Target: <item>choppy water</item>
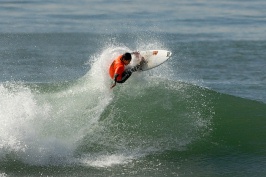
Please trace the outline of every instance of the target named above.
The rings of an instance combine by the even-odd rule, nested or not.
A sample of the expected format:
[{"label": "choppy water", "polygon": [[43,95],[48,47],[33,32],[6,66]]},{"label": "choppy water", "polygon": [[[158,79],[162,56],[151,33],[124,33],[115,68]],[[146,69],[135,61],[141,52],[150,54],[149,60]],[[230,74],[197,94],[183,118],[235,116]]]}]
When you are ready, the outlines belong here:
[{"label": "choppy water", "polygon": [[[265,59],[266,5],[265,1],[223,1],[217,2],[207,1],[82,1],[10,1],[0,2],[0,117],[0,176],[184,176],[264,176],[266,163],[265,155],[266,83]],[[110,82],[107,70],[114,57],[123,52],[149,49],[164,49],[172,51],[173,55],[169,61],[150,71],[134,74],[125,84],[117,86],[112,92],[109,88]]]}]

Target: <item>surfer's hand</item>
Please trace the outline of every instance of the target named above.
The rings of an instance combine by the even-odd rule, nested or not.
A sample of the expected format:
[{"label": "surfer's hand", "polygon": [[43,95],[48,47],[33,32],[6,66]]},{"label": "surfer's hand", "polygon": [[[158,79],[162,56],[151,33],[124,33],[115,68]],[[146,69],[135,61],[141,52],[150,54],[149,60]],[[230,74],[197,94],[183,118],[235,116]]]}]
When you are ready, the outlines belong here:
[{"label": "surfer's hand", "polygon": [[140,53],[137,51],[130,53],[136,55]]},{"label": "surfer's hand", "polygon": [[109,88],[111,89],[116,86],[116,82]]},{"label": "surfer's hand", "polygon": [[138,59],[140,55],[140,54],[137,50],[136,52],[132,52],[132,54],[134,54]]}]

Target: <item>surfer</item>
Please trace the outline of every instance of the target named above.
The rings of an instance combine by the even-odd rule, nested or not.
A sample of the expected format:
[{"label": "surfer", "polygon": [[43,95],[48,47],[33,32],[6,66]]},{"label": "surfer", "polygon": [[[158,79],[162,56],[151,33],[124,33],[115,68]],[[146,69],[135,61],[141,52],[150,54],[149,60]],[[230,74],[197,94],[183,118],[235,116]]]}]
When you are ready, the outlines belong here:
[{"label": "surfer", "polygon": [[[114,79],[114,84],[112,84],[111,88],[112,88],[116,86],[116,83],[123,83],[130,77],[132,73],[141,69],[141,66],[144,62],[144,60],[141,60],[140,64],[132,68],[126,69],[125,70],[125,66],[126,66],[130,63],[132,58],[131,54],[127,52],[122,55],[118,56],[112,63],[110,66],[109,70],[109,74],[112,79]],[[132,54],[134,54],[137,56],[140,54],[137,52],[133,52]]]}]

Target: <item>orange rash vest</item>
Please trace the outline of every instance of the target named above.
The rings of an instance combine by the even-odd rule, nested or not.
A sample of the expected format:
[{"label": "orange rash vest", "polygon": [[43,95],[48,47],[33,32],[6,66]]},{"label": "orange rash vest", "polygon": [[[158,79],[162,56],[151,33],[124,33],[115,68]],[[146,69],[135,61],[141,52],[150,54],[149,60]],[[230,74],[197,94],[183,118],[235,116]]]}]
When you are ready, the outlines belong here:
[{"label": "orange rash vest", "polygon": [[125,69],[124,63],[121,61],[122,55],[119,56],[114,60],[109,69],[109,74],[112,79],[114,79],[115,74],[118,74],[117,81],[120,81],[122,79],[122,75]]}]

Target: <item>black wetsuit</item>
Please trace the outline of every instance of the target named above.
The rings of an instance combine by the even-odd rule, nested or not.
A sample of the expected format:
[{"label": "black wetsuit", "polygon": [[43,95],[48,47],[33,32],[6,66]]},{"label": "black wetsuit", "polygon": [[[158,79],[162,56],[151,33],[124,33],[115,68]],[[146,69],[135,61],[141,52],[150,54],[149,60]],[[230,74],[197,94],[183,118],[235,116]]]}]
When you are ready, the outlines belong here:
[{"label": "black wetsuit", "polygon": [[118,77],[118,73],[117,76],[116,74],[114,78],[115,82],[119,83],[123,83],[131,76],[133,72],[140,70],[141,70],[141,65],[137,65],[137,66],[130,68],[124,71],[122,75],[122,79],[119,81],[116,80],[116,78]]}]

